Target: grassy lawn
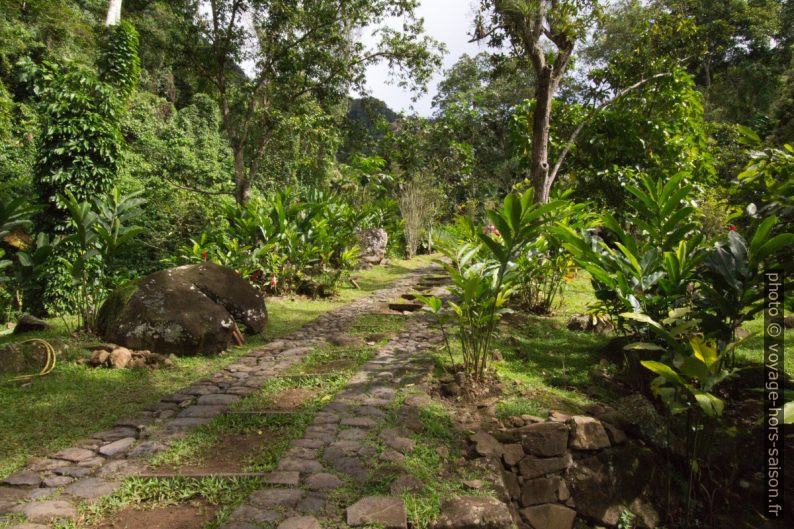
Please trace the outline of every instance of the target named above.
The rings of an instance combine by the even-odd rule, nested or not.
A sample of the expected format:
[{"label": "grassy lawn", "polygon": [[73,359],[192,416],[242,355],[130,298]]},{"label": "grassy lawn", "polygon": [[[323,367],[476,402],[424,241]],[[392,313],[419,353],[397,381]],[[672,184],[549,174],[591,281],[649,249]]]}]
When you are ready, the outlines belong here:
[{"label": "grassy lawn", "polygon": [[[118,418],[129,415],[173,392],[224,367],[249,350],[273,339],[288,334],[322,314],[368,294],[431,262],[432,257],[422,256],[409,261],[392,260],[389,265],[358,272],[356,276],[359,288],[343,287],[338,296],[331,299],[312,300],[301,297],[274,299],[267,302],[270,321],[265,332],[249,340],[246,346],[235,348],[217,357],[179,358],[173,368],[150,371],[141,369],[115,370],[90,368],[72,362],[87,354],[86,347],[99,341],[93,337],[77,339],[69,337],[62,322],[53,319],[54,331],[25,335],[25,339],[37,337],[60,342],[65,348],[54,371],[47,376],[24,386],[10,381],[13,375],[0,374],[0,429],[3,441],[0,445],[0,477],[5,477],[21,467],[28,458],[62,449],[95,432],[112,426]],[[0,336],[0,346],[18,341],[20,337]]]}]

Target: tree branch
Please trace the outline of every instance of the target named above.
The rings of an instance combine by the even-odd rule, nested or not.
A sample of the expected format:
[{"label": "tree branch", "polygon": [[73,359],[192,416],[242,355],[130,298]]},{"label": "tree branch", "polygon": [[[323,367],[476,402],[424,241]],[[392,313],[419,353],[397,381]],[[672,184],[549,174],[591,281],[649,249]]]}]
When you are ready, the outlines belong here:
[{"label": "tree branch", "polygon": [[549,176],[549,186],[553,183],[562,164],[565,158],[571,149],[578,136],[585,126],[590,123],[597,113],[605,109],[630,92],[653,80],[672,75],[672,72],[662,72],[643,79],[618,92],[613,98],[593,108],[583,121],[578,125],[566,143],[566,145],[560,154]]}]

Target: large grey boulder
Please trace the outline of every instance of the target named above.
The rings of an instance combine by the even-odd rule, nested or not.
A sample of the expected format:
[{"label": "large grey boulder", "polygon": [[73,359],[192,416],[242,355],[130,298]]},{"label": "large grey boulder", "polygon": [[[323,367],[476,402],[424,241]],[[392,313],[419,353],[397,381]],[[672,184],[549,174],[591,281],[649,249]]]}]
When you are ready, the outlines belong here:
[{"label": "large grey boulder", "polygon": [[102,306],[99,319],[100,332],[105,340],[136,350],[144,349],[158,353],[179,355],[216,354],[227,348],[235,339],[238,323],[244,325],[247,333],[256,334],[263,330],[267,322],[267,314],[263,297],[257,289],[231,269],[207,262],[164,270],[151,274],[117,289]]}]

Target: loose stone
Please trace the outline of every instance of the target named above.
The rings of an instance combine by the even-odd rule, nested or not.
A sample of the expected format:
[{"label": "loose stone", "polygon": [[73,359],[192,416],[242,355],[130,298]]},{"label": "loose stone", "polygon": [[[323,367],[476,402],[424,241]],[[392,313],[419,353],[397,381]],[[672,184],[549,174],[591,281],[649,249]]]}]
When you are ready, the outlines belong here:
[{"label": "loose stone", "polygon": [[347,523],[352,527],[374,524],[380,525],[386,529],[407,529],[407,518],[403,500],[399,498],[378,496],[372,496],[361,499],[346,510]]},{"label": "loose stone", "polygon": [[118,457],[126,453],[135,442],[135,438],[131,437],[127,437],[113,442],[103,446],[99,449],[99,453],[107,457]]}]

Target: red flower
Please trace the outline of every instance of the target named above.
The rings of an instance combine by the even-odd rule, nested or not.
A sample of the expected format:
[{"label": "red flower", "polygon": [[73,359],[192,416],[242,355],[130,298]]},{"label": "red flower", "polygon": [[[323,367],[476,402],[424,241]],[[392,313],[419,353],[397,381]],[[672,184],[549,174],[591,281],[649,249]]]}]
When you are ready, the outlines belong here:
[{"label": "red flower", "polygon": [[737,230],[736,226],[731,224],[732,225],[729,225],[730,232],[731,231],[737,231]]}]

